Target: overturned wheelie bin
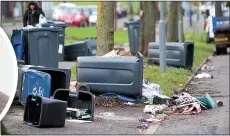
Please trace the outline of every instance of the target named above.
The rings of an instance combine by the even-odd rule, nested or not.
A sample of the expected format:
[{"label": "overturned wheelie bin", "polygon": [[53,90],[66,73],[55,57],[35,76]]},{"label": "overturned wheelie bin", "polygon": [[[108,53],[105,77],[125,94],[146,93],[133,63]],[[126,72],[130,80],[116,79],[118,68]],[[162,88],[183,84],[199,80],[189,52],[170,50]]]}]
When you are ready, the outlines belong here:
[{"label": "overturned wheelie bin", "polygon": [[[184,68],[190,70],[191,70],[193,66],[194,48],[194,43],[189,41],[183,43],[171,42],[166,42],[166,63],[169,67],[170,66],[181,68]],[[151,64],[159,64],[160,62],[160,58],[159,43],[154,42],[150,42],[148,48],[148,58],[149,56],[148,63]]]},{"label": "overturned wheelie bin", "polygon": [[213,17],[212,21],[213,25],[214,38],[216,49],[216,54],[218,55],[223,54],[227,54],[227,49],[230,45],[230,17]]},{"label": "overturned wheelie bin", "polygon": [[[89,85],[90,91],[94,94],[114,93],[131,97],[138,98],[142,97],[143,75],[143,58],[142,54],[138,52],[138,41],[140,40],[134,37],[138,35],[139,29],[139,25],[131,22],[127,24],[129,31],[129,35],[130,50],[133,56],[128,56],[106,57],[100,56],[84,57],[77,57],[77,67],[78,71],[77,74],[77,78],[78,86],[84,83]],[[130,41],[131,40],[137,40],[135,41]]]}]

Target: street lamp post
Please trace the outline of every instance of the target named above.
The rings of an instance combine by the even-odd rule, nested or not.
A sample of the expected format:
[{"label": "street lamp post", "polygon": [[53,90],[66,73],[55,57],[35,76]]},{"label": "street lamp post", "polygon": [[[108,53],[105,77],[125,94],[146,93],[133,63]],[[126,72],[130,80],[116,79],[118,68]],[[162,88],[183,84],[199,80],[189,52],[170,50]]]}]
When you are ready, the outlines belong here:
[{"label": "street lamp post", "polygon": [[159,20],[160,28],[159,43],[160,44],[159,48],[160,52],[160,70],[163,72],[167,71],[166,70],[166,52],[165,54],[166,50],[165,44],[166,36],[166,23],[164,15],[165,8],[164,5],[165,7],[165,2],[160,2],[160,22]]}]

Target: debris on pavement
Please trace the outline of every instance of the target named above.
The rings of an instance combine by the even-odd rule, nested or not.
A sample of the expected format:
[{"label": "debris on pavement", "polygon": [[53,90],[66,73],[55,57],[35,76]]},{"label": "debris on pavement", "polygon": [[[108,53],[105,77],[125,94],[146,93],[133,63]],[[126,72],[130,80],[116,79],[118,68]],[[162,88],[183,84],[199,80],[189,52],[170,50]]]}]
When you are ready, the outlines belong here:
[{"label": "debris on pavement", "polygon": [[149,128],[149,124],[145,123],[143,124],[142,124],[138,126],[137,127],[136,129],[140,132],[142,132],[147,129]]},{"label": "debris on pavement", "polygon": [[111,50],[113,51],[106,53],[108,54],[106,54],[101,57],[113,57],[120,56],[118,54],[119,50]]},{"label": "debris on pavement", "polygon": [[209,109],[213,109],[215,106],[215,104],[213,100],[209,95],[210,94],[206,93],[206,96],[200,97],[196,97],[196,98],[199,102],[203,103],[205,107]]},{"label": "debris on pavement", "polygon": [[216,101],[218,107],[222,107],[223,106],[223,102],[221,101]]},{"label": "debris on pavement", "polygon": [[71,92],[76,93],[77,92],[76,85],[77,81],[71,81],[70,83],[70,87],[69,88]]},{"label": "debris on pavement", "polygon": [[[142,96],[143,96],[148,99],[147,103],[150,104],[154,104],[153,101],[154,97],[157,96],[163,99],[170,99],[170,98],[164,95],[162,95],[163,91],[160,86],[159,84],[151,83],[149,81],[145,80],[143,80]],[[167,104],[165,103],[160,103],[163,104]]]},{"label": "debris on pavement", "polygon": [[135,103],[127,102],[126,102],[123,104],[130,106],[135,106]]},{"label": "debris on pavement", "polygon": [[145,113],[149,113],[155,115],[161,113],[163,113],[163,109],[164,110],[168,107],[164,104],[162,105],[145,105],[145,107],[143,111]]},{"label": "debris on pavement", "polygon": [[133,56],[130,51],[122,53],[119,55],[124,56]]},{"label": "debris on pavement", "polygon": [[204,71],[202,72],[207,71],[209,72],[215,68],[213,66],[211,67],[206,64],[205,64],[201,67],[201,71]]},{"label": "debris on pavement", "polygon": [[104,112],[99,114],[102,116],[115,116],[115,113],[113,112]]},{"label": "debris on pavement", "polygon": [[194,77],[196,78],[201,79],[213,79],[213,76],[207,73],[203,72],[203,73],[198,74]]},{"label": "debris on pavement", "polygon": [[73,119],[69,119],[71,120],[67,120],[65,121],[76,123],[92,123],[92,121],[86,120],[81,120]]}]

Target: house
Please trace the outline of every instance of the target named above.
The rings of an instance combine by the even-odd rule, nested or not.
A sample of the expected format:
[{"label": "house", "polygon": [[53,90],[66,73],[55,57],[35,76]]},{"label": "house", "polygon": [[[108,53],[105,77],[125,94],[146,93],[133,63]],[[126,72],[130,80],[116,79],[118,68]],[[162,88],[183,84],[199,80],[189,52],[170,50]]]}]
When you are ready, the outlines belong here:
[{"label": "house", "polygon": [[[28,5],[29,1],[1,1],[1,17],[4,18],[22,18],[22,17],[24,13],[27,8],[27,3]],[[40,1],[38,2],[37,2],[39,6],[43,3]]]}]

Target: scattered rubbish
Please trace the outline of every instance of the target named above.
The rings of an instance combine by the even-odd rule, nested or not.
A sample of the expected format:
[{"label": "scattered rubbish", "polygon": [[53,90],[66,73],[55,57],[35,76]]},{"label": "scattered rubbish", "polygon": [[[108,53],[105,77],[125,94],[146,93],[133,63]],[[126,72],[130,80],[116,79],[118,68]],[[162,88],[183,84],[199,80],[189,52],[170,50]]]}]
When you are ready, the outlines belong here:
[{"label": "scattered rubbish", "polygon": [[223,102],[221,101],[217,101],[216,100],[217,106],[222,107],[223,106]]},{"label": "scattered rubbish", "polygon": [[206,93],[206,96],[202,97],[196,97],[197,100],[205,104],[205,108],[206,107],[209,109],[213,109],[215,106],[215,104],[213,100],[209,95],[210,94]]},{"label": "scattered rubbish", "polygon": [[196,114],[197,114],[201,112],[201,108],[199,103],[197,102],[193,102],[195,103],[184,104],[186,105],[181,105],[177,108],[182,108],[183,109],[182,112],[178,113],[175,114],[189,115]]},{"label": "scattered rubbish", "polygon": [[172,105],[173,103],[173,99],[169,97],[162,95],[158,96],[154,96],[153,98],[153,101],[150,103],[154,105],[159,104],[163,104]]},{"label": "scattered rubbish", "polygon": [[65,120],[69,122],[80,123],[91,123],[93,121],[83,120],[69,119],[71,120]]},{"label": "scattered rubbish", "polygon": [[87,109],[81,109],[71,108],[67,108],[67,116],[66,114],[67,118],[74,119],[80,119],[78,120],[82,119],[80,120],[90,119],[91,118],[90,111]]},{"label": "scattered rubbish", "polygon": [[103,112],[105,113],[100,113],[101,116],[115,116],[115,113],[111,112]]},{"label": "scattered rubbish", "polygon": [[77,81],[71,81],[70,84],[70,88],[69,86],[70,91],[76,93],[77,92],[76,85]]},{"label": "scattered rubbish", "polygon": [[146,124],[142,124],[138,126],[137,125],[137,129],[140,131],[138,132],[141,132],[149,128],[149,125],[145,123]]},{"label": "scattered rubbish", "polygon": [[201,71],[210,71],[214,69],[213,65],[212,67],[211,67],[206,64],[205,64],[201,67]]},{"label": "scattered rubbish", "polygon": [[127,102],[123,104],[130,106],[135,106],[135,103]]},{"label": "scattered rubbish", "polygon": [[113,51],[106,53],[108,54],[106,54],[101,57],[110,57],[121,56],[119,55],[118,54],[119,50],[111,50]]},{"label": "scattered rubbish", "polygon": [[143,111],[145,113],[149,113],[155,115],[163,112],[163,110],[164,110],[168,107],[164,104],[162,105],[146,105]]},{"label": "scattered rubbish", "polygon": [[162,94],[163,93],[161,89],[159,84],[151,83],[147,80],[143,80],[143,87],[149,89],[153,90],[154,91],[158,93],[156,94]]},{"label": "scattered rubbish", "polygon": [[106,93],[99,96],[104,97],[111,97],[120,99],[120,100],[129,102],[136,103],[137,101],[137,99],[130,98],[123,95],[119,95],[114,93]]},{"label": "scattered rubbish", "polygon": [[213,76],[207,73],[203,72],[204,73],[198,74],[194,77],[196,78],[201,79],[213,79]]},{"label": "scattered rubbish", "polygon": [[123,53],[119,55],[123,56],[133,56],[130,51],[126,52]]},{"label": "scattered rubbish", "polygon": [[154,96],[158,96],[164,98],[162,97],[166,98],[166,96],[161,95],[163,92],[161,89],[159,84],[152,83],[148,83],[150,82],[146,80],[143,80],[143,83],[142,96],[146,97],[148,99],[147,103],[152,104],[154,103],[152,103]]}]

